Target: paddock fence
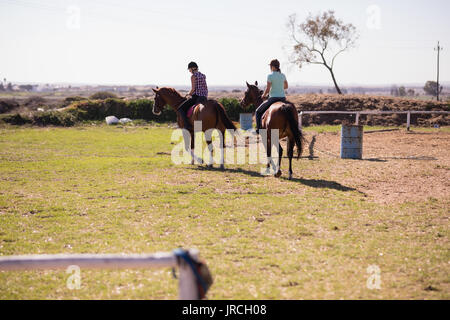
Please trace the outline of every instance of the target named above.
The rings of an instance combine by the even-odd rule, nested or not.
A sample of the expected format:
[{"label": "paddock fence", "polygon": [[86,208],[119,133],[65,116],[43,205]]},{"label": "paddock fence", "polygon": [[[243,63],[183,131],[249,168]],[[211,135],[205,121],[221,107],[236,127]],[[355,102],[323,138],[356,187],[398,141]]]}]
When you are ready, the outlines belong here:
[{"label": "paddock fence", "polygon": [[208,288],[206,288],[202,294],[199,292],[199,275],[192,262],[198,262],[198,250],[192,249],[188,251],[180,250],[176,250],[172,252],[162,252],[151,254],[67,254],[41,255],[0,256],[0,270],[4,271],[21,270],[37,270],[60,269],[66,269],[71,266],[76,266],[80,268],[93,269],[122,269],[157,268],[177,268],[179,271],[179,281],[178,285],[179,291],[179,299],[184,300],[195,300],[201,298]]},{"label": "paddock fence", "polygon": [[299,129],[302,130],[302,119],[303,115],[310,114],[344,114],[355,115],[355,125],[359,125],[359,119],[360,115],[372,115],[395,114],[407,114],[406,127],[409,132],[411,125],[411,114],[446,114],[446,115],[450,114],[450,111],[378,111],[368,110],[366,111],[299,111]]}]

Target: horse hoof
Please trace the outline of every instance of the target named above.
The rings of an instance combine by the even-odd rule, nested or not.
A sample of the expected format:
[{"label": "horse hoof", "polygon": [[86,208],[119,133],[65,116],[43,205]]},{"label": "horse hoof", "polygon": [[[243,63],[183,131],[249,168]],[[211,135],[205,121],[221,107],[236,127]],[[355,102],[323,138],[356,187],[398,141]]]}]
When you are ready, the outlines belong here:
[{"label": "horse hoof", "polygon": [[220,170],[225,170],[225,168],[223,164],[221,165],[220,166]]},{"label": "horse hoof", "polygon": [[291,174],[293,173],[289,173],[289,175],[288,180],[292,180],[293,175]]},{"label": "horse hoof", "polygon": [[207,167],[208,168],[213,168],[213,165],[212,164],[208,164]]},{"label": "horse hoof", "polygon": [[280,177],[282,174],[281,170],[279,170],[275,175],[276,178]]}]

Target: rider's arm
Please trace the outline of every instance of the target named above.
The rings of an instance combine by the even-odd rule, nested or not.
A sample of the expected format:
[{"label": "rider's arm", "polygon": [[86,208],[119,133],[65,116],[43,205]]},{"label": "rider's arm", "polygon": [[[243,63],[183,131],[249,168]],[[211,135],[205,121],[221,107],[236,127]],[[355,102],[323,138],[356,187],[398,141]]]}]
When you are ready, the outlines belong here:
[{"label": "rider's arm", "polygon": [[288,89],[288,83],[286,79],[284,82],[284,89]]},{"label": "rider's arm", "polygon": [[191,77],[191,89],[189,93],[187,94],[191,96],[192,96],[195,91],[196,81],[196,79],[193,74]]},{"label": "rider's arm", "polygon": [[266,88],[263,94],[263,97],[267,97],[270,91],[271,87],[271,82],[269,81],[268,80]]}]

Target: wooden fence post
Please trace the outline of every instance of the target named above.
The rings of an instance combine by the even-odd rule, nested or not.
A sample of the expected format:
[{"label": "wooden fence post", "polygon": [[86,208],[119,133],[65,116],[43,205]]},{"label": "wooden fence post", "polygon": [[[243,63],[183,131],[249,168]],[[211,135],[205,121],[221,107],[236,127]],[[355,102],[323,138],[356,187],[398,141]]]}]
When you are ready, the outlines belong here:
[{"label": "wooden fence post", "polygon": [[303,113],[302,110],[299,114],[299,118],[298,127],[301,133],[302,129],[302,117]]},{"label": "wooden fence post", "polygon": [[407,116],[407,131],[410,131],[410,123],[411,113],[412,112],[408,111]]},{"label": "wooden fence post", "polygon": [[[178,263],[179,273],[179,300],[198,300],[199,296],[198,287],[196,278],[191,268],[187,262],[183,259],[179,259]],[[196,261],[198,258],[198,252],[195,250],[190,250],[189,253],[192,259]]]}]

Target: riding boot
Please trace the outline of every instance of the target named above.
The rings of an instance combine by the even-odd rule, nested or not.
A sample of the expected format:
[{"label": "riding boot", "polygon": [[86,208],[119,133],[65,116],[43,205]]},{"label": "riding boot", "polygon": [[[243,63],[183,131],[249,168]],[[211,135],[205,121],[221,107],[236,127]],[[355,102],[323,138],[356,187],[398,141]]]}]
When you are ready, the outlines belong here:
[{"label": "riding boot", "polygon": [[183,109],[179,108],[178,111],[182,118],[183,119],[184,127],[186,130],[191,131],[192,127],[192,126],[188,117],[187,116],[186,112]]},{"label": "riding boot", "polygon": [[259,134],[259,130],[261,129],[261,119],[258,119],[258,117],[256,117],[256,131],[255,129],[256,134]]}]

